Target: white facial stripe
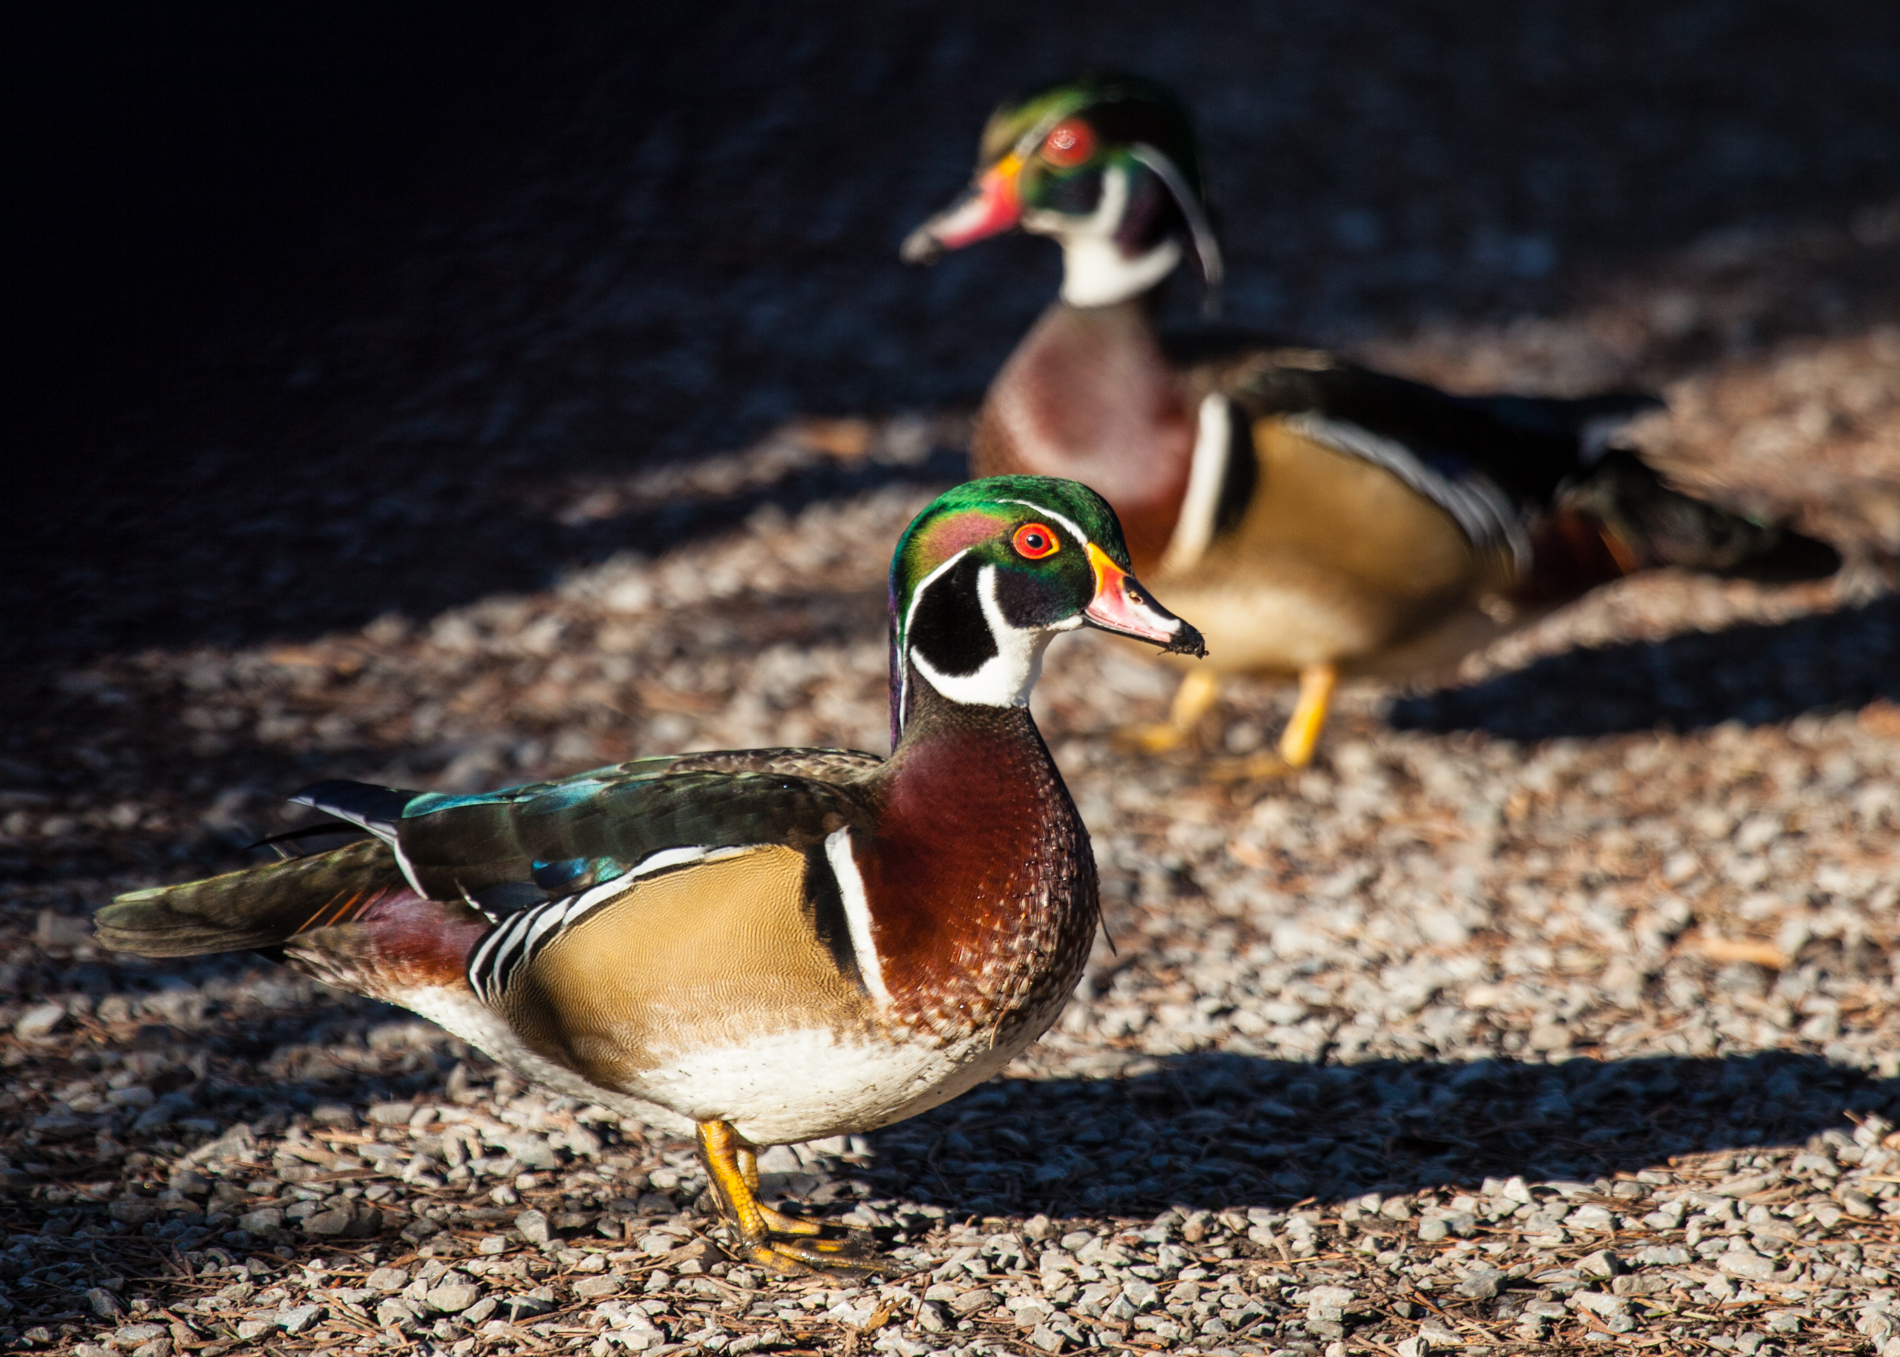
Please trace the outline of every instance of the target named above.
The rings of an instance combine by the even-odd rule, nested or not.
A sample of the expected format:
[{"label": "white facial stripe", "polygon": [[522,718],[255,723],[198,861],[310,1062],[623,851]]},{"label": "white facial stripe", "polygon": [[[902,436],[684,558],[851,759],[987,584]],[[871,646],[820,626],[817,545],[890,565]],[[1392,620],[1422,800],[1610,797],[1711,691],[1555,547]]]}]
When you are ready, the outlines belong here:
[{"label": "white facial stripe", "polygon": [[851,843],[851,830],[847,827],[833,832],[824,840],[826,857],[838,885],[854,953],[859,970],[867,989],[879,1006],[887,1006],[890,1002],[872,932],[872,924],[862,876],[857,866]]},{"label": "white facial stripe", "polygon": [[1085,549],[1090,540],[1086,532],[1075,522],[1059,512],[1045,505],[1019,499],[1003,499],[998,502],[1020,504],[1035,510],[1039,515],[1053,520],[1069,531],[1076,538],[1077,545]]},{"label": "white facial stripe", "polygon": [[967,547],[955,553],[926,575],[913,592],[910,605],[904,617],[904,634],[907,642],[910,632],[911,622],[927,588],[941,576],[955,566],[971,549]]},{"label": "white facial stripe", "polygon": [[[910,656],[911,623],[927,588],[956,564],[971,548],[966,547],[954,554],[925,576],[913,591],[910,604],[904,616],[899,657]],[[899,684],[898,727],[901,731],[908,714],[908,671],[900,664]]]},{"label": "white facial stripe", "polygon": [[1206,395],[1199,408],[1197,437],[1192,456],[1189,484],[1171,538],[1159,568],[1162,575],[1187,569],[1200,559],[1211,541],[1221,486],[1225,478],[1232,449],[1232,412],[1230,402],[1217,391]]},{"label": "white facial stripe", "polygon": [[1043,644],[1040,630],[1017,629],[1004,615],[996,592],[1000,574],[996,566],[990,564],[978,572],[977,593],[981,610],[998,648],[998,654],[987,661],[977,674],[994,669],[998,680],[1006,688],[1018,668],[1027,667],[1020,679],[1015,679],[1016,689],[1009,705],[1025,705],[1039,671]]},{"label": "white facial stripe", "polygon": [[1204,281],[1211,292],[1219,289],[1223,278],[1223,264],[1217,240],[1200,201],[1171,159],[1154,147],[1143,143],[1135,143],[1130,152],[1163,181],[1186,219],[1200,260]]},{"label": "white facial stripe", "polygon": [[1038,150],[1044,140],[1057,124],[1069,115],[1065,110],[1059,109],[1048,114],[1020,138],[1013,148],[1013,153],[1025,161]]}]

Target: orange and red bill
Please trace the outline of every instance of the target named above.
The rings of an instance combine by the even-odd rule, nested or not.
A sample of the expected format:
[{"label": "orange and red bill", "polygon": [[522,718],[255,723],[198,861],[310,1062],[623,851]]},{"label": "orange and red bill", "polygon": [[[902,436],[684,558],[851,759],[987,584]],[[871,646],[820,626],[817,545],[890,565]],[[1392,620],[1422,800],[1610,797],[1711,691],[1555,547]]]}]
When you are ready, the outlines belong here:
[{"label": "orange and red bill", "polygon": [[954,250],[1013,228],[1020,222],[1022,207],[1019,191],[1019,177],[1025,161],[1014,151],[980,174],[960,199],[919,226],[904,241],[900,254],[907,263],[929,263],[946,250]]},{"label": "orange and red bill", "polygon": [[1088,557],[1095,576],[1095,596],[1084,612],[1085,621],[1098,629],[1159,644],[1165,653],[1181,653],[1203,658],[1206,653],[1204,641],[1198,630],[1154,602],[1136,578],[1113,562],[1096,544],[1088,544]]}]

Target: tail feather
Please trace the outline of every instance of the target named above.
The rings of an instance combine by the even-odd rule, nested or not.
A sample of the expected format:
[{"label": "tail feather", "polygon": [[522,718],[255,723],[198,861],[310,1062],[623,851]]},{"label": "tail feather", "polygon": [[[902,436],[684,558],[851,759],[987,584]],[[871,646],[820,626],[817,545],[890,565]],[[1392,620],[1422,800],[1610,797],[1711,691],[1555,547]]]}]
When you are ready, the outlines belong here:
[{"label": "tail feather", "polygon": [[1586,516],[1599,524],[1624,569],[1670,566],[1728,576],[1784,581],[1824,578],[1838,570],[1842,560],[1835,548],[1775,523],[1761,523],[1667,487],[1656,472],[1627,450],[1613,448],[1559,497],[1562,510]]},{"label": "tail feather", "polygon": [[94,915],[95,936],[103,947],[147,956],[166,957],[277,947],[305,930],[333,926],[361,918],[393,892],[409,890],[390,846],[372,837],[324,853],[272,863],[181,885],[153,888],[120,896]]}]

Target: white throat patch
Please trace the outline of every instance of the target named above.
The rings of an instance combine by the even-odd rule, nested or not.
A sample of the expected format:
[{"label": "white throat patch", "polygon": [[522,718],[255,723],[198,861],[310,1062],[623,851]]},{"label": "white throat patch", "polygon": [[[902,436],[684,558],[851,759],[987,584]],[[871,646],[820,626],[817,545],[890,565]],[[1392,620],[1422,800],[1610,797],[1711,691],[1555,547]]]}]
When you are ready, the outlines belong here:
[{"label": "white throat patch", "polygon": [[996,597],[997,567],[985,565],[977,577],[976,593],[997,652],[970,674],[950,675],[941,672],[913,647],[908,647],[910,664],[943,696],[957,703],[998,707],[1026,705],[1040,671],[1043,654],[1053,632],[1074,629],[1083,623],[1080,615],[1049,628],[1018,629],[1005,618]]},{"label": "white throat patch", "polygon": [[1127,258],[1114,238],[1130,199],[1129,174],[1124,166],[1114,165],[1104,171],[1102,195],[1095,211],[1084,220],[1053,212],[1025,212],[1021,221],[1026,230],[1055,237],[1064,251],[1064,278],[1059,294],[1071,306],[1088,307],[1111,305],[1138,296],[1155,286],[1182,262],[1182,249],[1178,241],[1168,238],[1143,255]]}]

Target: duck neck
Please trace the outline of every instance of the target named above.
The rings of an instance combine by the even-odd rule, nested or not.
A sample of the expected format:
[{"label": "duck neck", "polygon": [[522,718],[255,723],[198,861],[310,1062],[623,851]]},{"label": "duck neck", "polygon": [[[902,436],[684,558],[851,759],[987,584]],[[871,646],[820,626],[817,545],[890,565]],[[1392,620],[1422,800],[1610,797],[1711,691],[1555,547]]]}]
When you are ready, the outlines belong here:
[{"label": "duck neck", "polygon": [[1101,198],[1095,210],[1085,219],[1026,211],[1022,222],[1027,229],[1056,237],[1064,253],[1064,274],[1061,292],[1062,300],[1076,307],[1109,306],[1139,298],[1153,289],[1182,262],[1183,249],[1174,232],[1167,229],[1158,211],[1166,197],[1158,177],[1146,170],[1115,164],[1103,173]]},{"label": "duck neck", "polygon": [[[1026,749],[1033,747],[1047,763],[1049,755],[1027,705],[1028,688],[1034,681],[1033,673],[1025,678],[1021,701],[993,702],[970,702],[947,696],[919,665],[916,656],[904,661],[907,671],[907,706],[890,762],[902,765],[915,750],[974,739],[989,743],[1003,738]],[[1038,646],[1032,664],[1039,669],[1042,647]]]},{"label": "duck neck", "polygon": [[[948,830],[948,839],[974,844],[1036,831],[1031,824],[1052,807],[1073,816],[1073,804],[1029,710],[1027,696],[1034,674],[1025,679],[1020,700],[971,702],[946,693],[908,650],[892,662],[903,670],[904,706],[893,752],[878,774],[887,806],[901,822],[934,823]],[[1039,668],[1043,644],[1038,644],[1032,664]],[[894,688],[893,722],[900,720]]]},{"label": "duck neck", "polygon": [[874,851],[862,856],[883,975],[903,1020],[944,1035],[1019,1024],[1046,1025],[1066,999],[1088,955],[1098,907],[1094,862],[1086,830],[1027,707],[964,704],[947,699],[912,669],[913,702],[901,741],[874,781],[878,809]]},{"label": "duck neck", "polygon": [[1060,294],[1063,301],[1074,307],[1111,306],[1141,298],[1157,286],[1181,263],[1182,249],[1174,238],[1165,238],[1145,252],[1131,256],[1124,253],[1121,241],[1087,232],[1062,238],[1064,273]]},{"label": "duck neck", "polygon": [[972,443],[972,471],[978,475],[1027,472],[1076,479],[1100,492],[1118,512],[1137,573],[1152,567],[1168,546],[1187,485],[1196,428],[1181,380],[1158,341],[1145,298],[1138,297],[1111,305],[1078,307],[1060,299],[1048,308],[999,373],[980,412]]}]

